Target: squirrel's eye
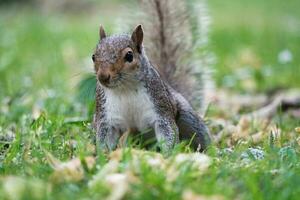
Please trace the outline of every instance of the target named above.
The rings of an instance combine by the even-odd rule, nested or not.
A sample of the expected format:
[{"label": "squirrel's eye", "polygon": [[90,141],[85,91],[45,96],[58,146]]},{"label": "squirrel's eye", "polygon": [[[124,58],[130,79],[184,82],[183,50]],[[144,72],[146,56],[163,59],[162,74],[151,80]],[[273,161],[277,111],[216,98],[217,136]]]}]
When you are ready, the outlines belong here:
[{"label": "squirrel's eye", "polygon": [[125,56],[125,58],[124,56],[125,61],[129,62],[129,63],[133,61],[133,52],[132,51],[128,51]]},{"label": "squirrel's eye", "polygon": [[95,62],[95,55],[93,53],[92,58],[93,62]]}]

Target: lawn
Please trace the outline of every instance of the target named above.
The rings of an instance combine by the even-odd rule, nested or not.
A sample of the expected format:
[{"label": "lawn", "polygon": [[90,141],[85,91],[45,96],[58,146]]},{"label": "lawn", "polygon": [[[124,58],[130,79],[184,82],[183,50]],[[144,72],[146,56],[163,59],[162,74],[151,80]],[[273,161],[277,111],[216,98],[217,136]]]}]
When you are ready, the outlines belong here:
[{"label": "lawn", "polygon": [[[117,0],[110,3],[90,1],[95,7],[69,11],[43,10],[27,5],[0,6],[0,199],[178,199],[298,199],[300,195],[300,118],[279,110],[266,129],[260,122],[244,121],[238,115],[232,117],[230,108],[223,110],[216,105],[212,105],[205,119],[210,124],[221,119],[231,123],[234,129],[234,136],[226,136],[207,151],[205,155],[193,152],[183,144],[177,145],[168,158],[153,150],[146,151],[133,139],[127,147],[116,151],[109,155],[99,155],[95,158],[94,134],[90,127],[94,104],[90,99],[93,95],[93,86],[83,94],[78,92],[79,82],[86,76],[92,73],[91,55],[98,39],[98,25],[102,22],[111,34],[117,29],[115,21],[127,10]],[[296,0],[283,1],[275,0],[262,1],[256,0],[249,1],[237,0],[225,1],[209,0],[208,4],[212,21],[208,50],[214,54],[215,61],[213,72],[213,78],[218,89],[241,94],[266,94],[279,89],[300,88],[300,11],[300,2]],[[257,142],[249,136],[257,133],[263,135]],[[217,128],[211,124],[211,129],[214,134]]]}]

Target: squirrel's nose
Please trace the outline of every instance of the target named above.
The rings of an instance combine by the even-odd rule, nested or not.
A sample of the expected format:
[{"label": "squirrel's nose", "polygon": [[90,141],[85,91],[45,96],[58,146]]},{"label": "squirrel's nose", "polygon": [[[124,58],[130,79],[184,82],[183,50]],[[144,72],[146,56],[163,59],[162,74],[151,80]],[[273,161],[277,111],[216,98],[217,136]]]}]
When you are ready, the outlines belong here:
[{"label": "squirrel's nose", "polygon": [[99,74],[98,77],[98,81],[99,79],[100,83],[104,84],[104,85],[109,83],[110,79],[110,75],[108,74]]}]

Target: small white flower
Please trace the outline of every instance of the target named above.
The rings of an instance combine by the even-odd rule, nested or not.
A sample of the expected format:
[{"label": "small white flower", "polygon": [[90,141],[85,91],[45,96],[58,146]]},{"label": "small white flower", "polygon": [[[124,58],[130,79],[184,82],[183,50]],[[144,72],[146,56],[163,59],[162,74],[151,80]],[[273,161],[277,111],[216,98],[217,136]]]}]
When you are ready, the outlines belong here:
[{"label": "small white flower", "polygon": [[[250,162],[253,158],[255,160],[260,160],[264,159],[264,151],[259,148],[247,148],[249,149],[241,154],[241,159],[246,162]],[[252,156],[252,159],[251,158]]]},{"label": "small white flower", "polygon": [[278,59],[279,63],[284,64],[289,63],[293,60],[293,56],[290,50],[286,49],[284,50],[282,50],[278,55]]}]

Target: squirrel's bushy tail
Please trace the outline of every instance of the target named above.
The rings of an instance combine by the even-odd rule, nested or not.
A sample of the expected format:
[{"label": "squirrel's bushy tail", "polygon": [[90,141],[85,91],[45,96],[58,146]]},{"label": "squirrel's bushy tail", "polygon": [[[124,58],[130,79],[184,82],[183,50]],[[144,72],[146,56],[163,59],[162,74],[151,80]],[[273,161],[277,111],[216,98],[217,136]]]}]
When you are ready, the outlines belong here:
[{"label": "squirrel's bushy tail", "polygon": [[203,113],[207,104],[206,97],[208,96],[207,92],[212,86],[210,76],[211,55],[206,50],[208,30],[210,19],[208,16],[206,5],[204,0],[197,1],[193,0],[140,0],[140,4],[142,11],[139,21],[143,26],[145,30],[145,40],[144,45],[150,61],[159,71],[162,77],[175,89],[188,99],[191,104]]}]

